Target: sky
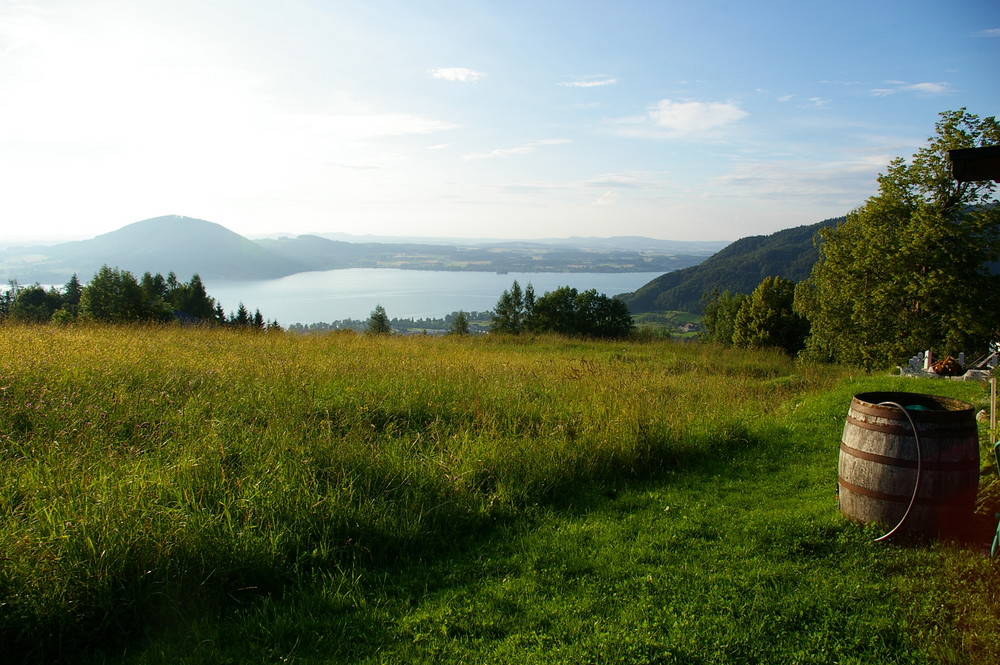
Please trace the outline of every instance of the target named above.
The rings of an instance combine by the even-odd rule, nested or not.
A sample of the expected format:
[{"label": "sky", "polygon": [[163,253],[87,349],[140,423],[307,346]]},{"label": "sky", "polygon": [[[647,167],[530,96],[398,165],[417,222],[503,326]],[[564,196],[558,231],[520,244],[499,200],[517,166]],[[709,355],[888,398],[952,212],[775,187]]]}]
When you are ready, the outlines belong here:
[{"label": "sky", "polygon": [[732,240],[838,217],[863,204],[891,158],[911,156],[933,133],[939,112],[965,107],[977,116],[1000,116],[1000,4],[994,0],[682,1],[660,0],[0,0],[0,240],[89,238],[153,216],[176,214],[213,221],[249,237],[326,233],[522,239],[632,235],[674,240]]}]

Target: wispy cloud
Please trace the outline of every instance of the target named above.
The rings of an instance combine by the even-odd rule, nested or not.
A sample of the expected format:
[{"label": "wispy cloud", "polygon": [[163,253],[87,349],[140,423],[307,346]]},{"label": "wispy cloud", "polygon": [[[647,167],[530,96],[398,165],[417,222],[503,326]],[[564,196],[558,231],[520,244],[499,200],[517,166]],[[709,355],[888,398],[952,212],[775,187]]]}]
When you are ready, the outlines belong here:
[{"label": "wispy cloud", "polygon": [[727,125],[746,117],[748,113],[739,108],[736,104],[729,102],[675,102],[668,99],[663,99],[649,113],[659,127],[674,131],[686,133],[704,131]]},{"label": "wispy cloud", "polygon": [[329,139],[358,141],[386,137],[419,134],[426,134],[453,129],[456,125],[414,115],[399,113],[384,113],[382,114],[360,114],[352,115],[330,114],[326,115],[314,114],[290,114],[285,116],[285,122],[292,123],[302,129],[312,133],[317,137],[323,137]]},{"label": "wispy cloud", "polygon": [[570,139],[544,139],[542,140],[532,141],[520,146],[509,148],[497,149],[487,153],[475,153],[463,156],[463,161],[469,161],[523,154],[534,152],[537,147],[570,143]]},{"label": "wispy cloud", "polygon": [[433,78],[457,82],[475,82],[487,77],[486,73],[466,68],[436,68],[429,71],[430,76]]},{"label": "wispy cloud", "polygon": [[618,119],[611,121],[615,133],[625,136],[663,138],[681,138],[694,135],[709,135],[750,115],[733,102],[705,102],[697,101],[677,102],[665,98],[648,110],[645,116]]},{"label": "wispy cloud", "polygon": [[709,186],[720,196],[738,197],[749,196],[758,198],[783,200],[800,199],[815,201],[832,201],[843,205],[845,210],[860,203],[859,194],[871,190],[877,173],[892,159],[889,155],[873,154],[840,163],[798,161],[758,162],[737,164],[729,173],[712,181]]},{"label": "wispy cloud", "polygon": [[605,192],[594,201],[593,201],[592,205],[596,207],[606,207],[613,206],[622,199],[622,195],[620,191],[614,190],[609,190]]},{"label": "wispy cloud", "polygon": [[570,81],[559,82],[557,85],[565,87],[584,88],[603,87],[617,84],[620,79],[599,75],[589,75]]},{"label": "wispy cloud", "polygon": [[987,29],[974,33],[978,36],[989,37],[1000,37],[1000,28],[993,28],[991,29]]},{"label": "wispy cloud", "polygon": [[899,93],[912,93],[928,95],[936,95],[948,93],[952,91],[952,85],[946,82],[930,82],[910,83],[903,81],[885,81],[889,87],[871,89],[871,94],[875,96],[887,96]]},{"label": "wispy cloud", "polygon": [[585,187],[592,188],[606,188],[643,189],[650,187],[651,182],[655,182],[650,174],[643,172],[628,172],[626,173],[619,173],[603,174],[580,182],[579,184]]}]

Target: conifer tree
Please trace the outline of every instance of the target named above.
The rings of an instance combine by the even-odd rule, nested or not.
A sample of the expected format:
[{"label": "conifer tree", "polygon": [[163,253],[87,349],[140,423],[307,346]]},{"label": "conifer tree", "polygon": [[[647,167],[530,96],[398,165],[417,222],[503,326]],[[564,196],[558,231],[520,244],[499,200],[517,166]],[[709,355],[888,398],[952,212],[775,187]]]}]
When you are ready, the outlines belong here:
[{"label": "conifer tree", "polygon": [[468,335],[470,326],[468,317],[465,312],[460,310],[455,316],[452,321],[450,331],[452,334],[463,335]]},{"label": "conifer tree", "polygon": [[390,322],[385,310],[382,305],[378,304],[372,312],[367,322],[366,331],[372,334],[391,334],[392,330]]}]

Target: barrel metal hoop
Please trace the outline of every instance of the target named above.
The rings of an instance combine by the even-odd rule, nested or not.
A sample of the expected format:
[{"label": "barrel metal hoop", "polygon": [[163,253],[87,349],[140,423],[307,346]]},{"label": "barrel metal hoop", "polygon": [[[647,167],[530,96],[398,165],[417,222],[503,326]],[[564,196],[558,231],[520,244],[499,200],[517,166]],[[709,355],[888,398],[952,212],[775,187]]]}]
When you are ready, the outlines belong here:
[{"label": "barrel metal hoop", "polygon": [[[888,418],[899,414],[899,410],[894,406],[884,406],[876,404],[871,404],[855,399],[850,405],[849,409],[869,416]],[[935,410],[930,412],[937,423],[966,423],[972,414],[968,408],[959,410]],[[926,411],[915,411],[910,413],[919,423]]]},{"label": "barrel metal hoop", "polygon": [[[909,504],[911,497],[907,496],[892,495],[879,492],[858,486],[846,481],[838,475],[838,482],[842,490],[845,489],[855,494],[876,500],[887,501],[903,504]],[[928,506],[940,506],[940,500],[930,499],[923,499],[919,497],[914,501],[915,505]]]},{"label": "barrel metal hoop", "polygon": [[[841,441],[840,447],[841,451],[851,456],[868,461],[901,468],[916,469],[918,465],[916,460],[911,460],[885,456],[863,451],[850,446]],[[960,460],[958,461],[922,461],[922,468],[926,470],[953,471],[979,471],[979,464],[978,460]]]},{"label": "barrel metal hoop", "polygon": [[[859,428],[882,433],[895,434],[912,438],[913,433],[908,424],[902,423],[898,425],[884,425],[860,420],[848,414],[847,422]],[[921,439],[934,438],[955,438],[978,437],[978,430],[966,427],[959,429],[954,428],[948,429],[922,431],[918,429],[918,433]]]}]

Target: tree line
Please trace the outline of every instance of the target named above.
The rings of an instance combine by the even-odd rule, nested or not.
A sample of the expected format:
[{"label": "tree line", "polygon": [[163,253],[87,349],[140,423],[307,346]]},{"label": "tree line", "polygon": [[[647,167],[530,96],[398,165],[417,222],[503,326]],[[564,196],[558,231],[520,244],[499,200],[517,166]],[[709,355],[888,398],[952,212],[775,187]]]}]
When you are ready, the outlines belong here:
[{"label": "tree line", "polygon": [[[488,331],[493,311],[462,311],[453,312],[442,317],[417,317],[401,318],[393,317],[389,320],[391,329],[395,332],[417,332],[424,331],[438,333],[455,332],[456,321],[464,319],[468,326],[469,334],[483,333]],[[320,334],[329,332],[350,330],[360,333],[368,331],[369,318],[365,319],[348,318],[326,322],[302,323],[291,323],[284,328],[289,332],[308,334]]]},{"label": "tree line", "polygon": [[13,280],[0,295],[0,320],[33,323],[91,321],[111,323],[176,322],[242,327],[260,330],[281,329],[276,321],[265,320],[259,309],[252,314],[241,302],[235,312],[227,314],[222,305],[208,295],[199,275],[194,274],[188,282],[180,282],[172,271],[165,277],[147,272],[139,280],[129,271],[104,265],[85,286],[81,283],[75,273],[62,288],[53,286],[47,289],[38,284],[23,287]]},{"label": "tree line", "polygon": [[546,332],[572,336],[599,338],[621,338],[629,336],[634,331],[634,323],[626,305],[623,301],[600,294],[594,289],[580,291],[568,286],[560,287],[537,298],[530,283],[522,290],[516,279],[510,289],[504,291],[496,305],[490,329],[492,333],[515,334],[530,332]]},{"label": "tree line", "polygon": [[[448,334],[462,335],[485,331],[477,322],[489,315],[488,333],[514,335],[525,333],[553,333],[568,336],[596,338],[623,338],[632,335],[635,329],[633,319],[623,301],[600,294],[594,289],[581,291],[566,285],[537,298],[531,283],[523,289],[515,279],[511,288],[503,292],[492,312],[473,312],[474,317],[461,310],[446,317]],[[390,319],[382,305],[377,305],[362,327],[353,325],[349,328],[372,334],[392,334],[397,327],[397,319]]]},{"label": "tree line", "polygon": [[935,136],[908,161],[897,157],[878,178],[879,191],[837,225],[821,229],[816,240],[820,256],[807,279],[798,283],[769,276],[749,295],[713,292],[706,297],[704,325],[707,339],[745,348],[778,347],[810,359],[851,364],[870,370],[903,363],[918,351],[931,350],[936,356],[985,355],[1000,339],[1000,209],[994,181],[957,182],[951,173],[949,150],[1000,146],[1000,125],[994,117],[979,118],[963,109],[941,113]]}]

